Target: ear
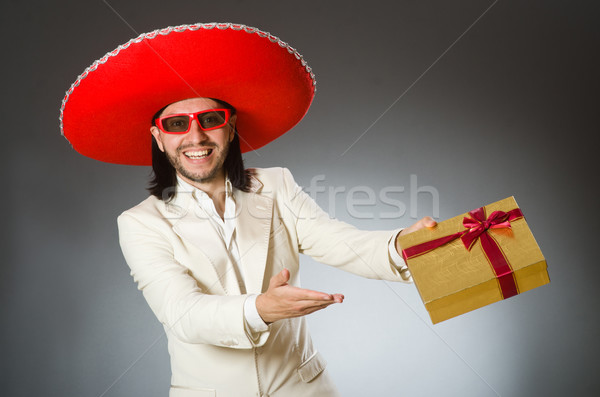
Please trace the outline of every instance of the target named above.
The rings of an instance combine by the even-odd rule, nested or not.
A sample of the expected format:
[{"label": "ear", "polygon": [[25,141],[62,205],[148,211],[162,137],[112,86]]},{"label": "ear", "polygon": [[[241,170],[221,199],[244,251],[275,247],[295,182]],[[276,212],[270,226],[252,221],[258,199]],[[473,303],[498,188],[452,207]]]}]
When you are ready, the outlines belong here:
[{"label": "ear", "polygon": [[150,127],[150,131],[156,141],[157,144],[160,150],[163,152],[165,151],[164,148],[161,138],[161,133],[159,129],[155,126]]},{"label": "ear", "polygon": [[231,128],[230,129],[229,136],[229,140],[230,144],[233,140],[235,135],[235,127],[237,119],[237,115],[235,114],[230,117],[230,121],[229,124]]}]

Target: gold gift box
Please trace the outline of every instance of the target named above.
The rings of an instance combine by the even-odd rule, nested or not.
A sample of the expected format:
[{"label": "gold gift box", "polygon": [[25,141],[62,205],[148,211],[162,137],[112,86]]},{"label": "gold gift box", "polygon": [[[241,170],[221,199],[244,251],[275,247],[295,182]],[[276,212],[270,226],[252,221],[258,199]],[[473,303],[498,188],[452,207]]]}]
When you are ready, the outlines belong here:
[{"label": "gold gift box", "polygon": [[[459,237],[449,243],[407,260],[407,264],[417,288],[434,324],[504,299],[498,280],[488,258],[481,247],[481,241],[476,241],[468,251]],[[547,265],[539,247],[524,218],[510,221],[510,228],[491,228],[486,231],[498,244],[512,270],[518,294],[550,282],[547,270]],[[470,215],[467,213],[439,223],[433,229],[424,229],[399,237],[400,246],[404,249],[466,230],[462,220]],[[485,217],[489,217],[495,210],[507,212],[519,208],[513,196],[485,206]]]}]

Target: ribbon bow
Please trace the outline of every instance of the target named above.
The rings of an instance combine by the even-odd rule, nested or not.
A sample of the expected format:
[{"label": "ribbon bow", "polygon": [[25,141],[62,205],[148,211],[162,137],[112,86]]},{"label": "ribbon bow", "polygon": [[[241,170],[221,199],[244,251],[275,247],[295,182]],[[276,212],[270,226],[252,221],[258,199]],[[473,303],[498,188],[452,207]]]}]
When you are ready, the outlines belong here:
[{"label": "ribbon bow", "polygon": [[492,228],[511,228],[511,226],[508,213],[501,211],[494,211],[486,220],[484,210],[483,208],[479,208],[468,213],[472,218],[467,217],[463,218],[463,226],[468,229],[461,237],[461,239],[467,250],[470,250],[479,237],[489,229]]},{"label": "ribbon bow", "polygon": [[513,276],[513,272],[499,245],[487,231],[496,228],[511,228],[510,222],[523,217],[522,212],[517,208],[508,212],[498,211],[493,212],[486,219],[484,206],[469,212],[470,217],[463,217],[463,226],[467,229],[454,234],[436,239],[403,249],[402,253],[405,260],[407,260],[427,253],[460,237],[462,242],[466,249],[470,251],[476,242],[479,240],[483,251],[491,266],[498,280],[502,294],[504,299],[518,294],[518,290]]}]

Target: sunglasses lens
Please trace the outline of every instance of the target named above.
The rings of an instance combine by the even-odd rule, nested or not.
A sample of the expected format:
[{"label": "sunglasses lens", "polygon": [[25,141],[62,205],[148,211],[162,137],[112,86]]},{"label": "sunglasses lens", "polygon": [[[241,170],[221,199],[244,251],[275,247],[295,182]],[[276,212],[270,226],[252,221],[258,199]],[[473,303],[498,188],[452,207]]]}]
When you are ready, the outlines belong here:
[{"label": "sunglasses lens", "polygon": [[174,133],[185,132],[188,130],[189,124],[189,120],[190,120],[188,116],[175,116],[164,118],[161,122],[162,127],[165,131]]},{"label": "sunglasses lens", "polygon": [[226,118],[226,111],[211,111],[199,114],[198,115],[198,121],[200,125],[203,129],[214,129],[222,126],[226,124],[228,120]]}]

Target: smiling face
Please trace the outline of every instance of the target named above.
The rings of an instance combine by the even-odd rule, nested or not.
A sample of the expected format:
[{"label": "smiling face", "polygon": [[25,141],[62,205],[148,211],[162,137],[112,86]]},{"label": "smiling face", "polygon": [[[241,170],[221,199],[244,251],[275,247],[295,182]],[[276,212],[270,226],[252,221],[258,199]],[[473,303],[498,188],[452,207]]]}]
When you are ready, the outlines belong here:
[{"label": "smiling face", "polygon": [[[229,149],[229,145],[235,134],[235,115],[232,115],[228,124],[220,128],[204,132],[199,126],[197,120],[192,121],[189,132],[182,134],[171,134],[163,132],[155,126],[151,127],[151,132],[155,139],[160,150],[164,152],[179,176],[187,182],[199,188],[203,185],[224,183],[225,174],[223,169],[223,165]],[[164,117],[172,114],[196,112],[223,107],[213,99],[203,98],[192,98],[171,104],[164,109],[160,116]]]}]

